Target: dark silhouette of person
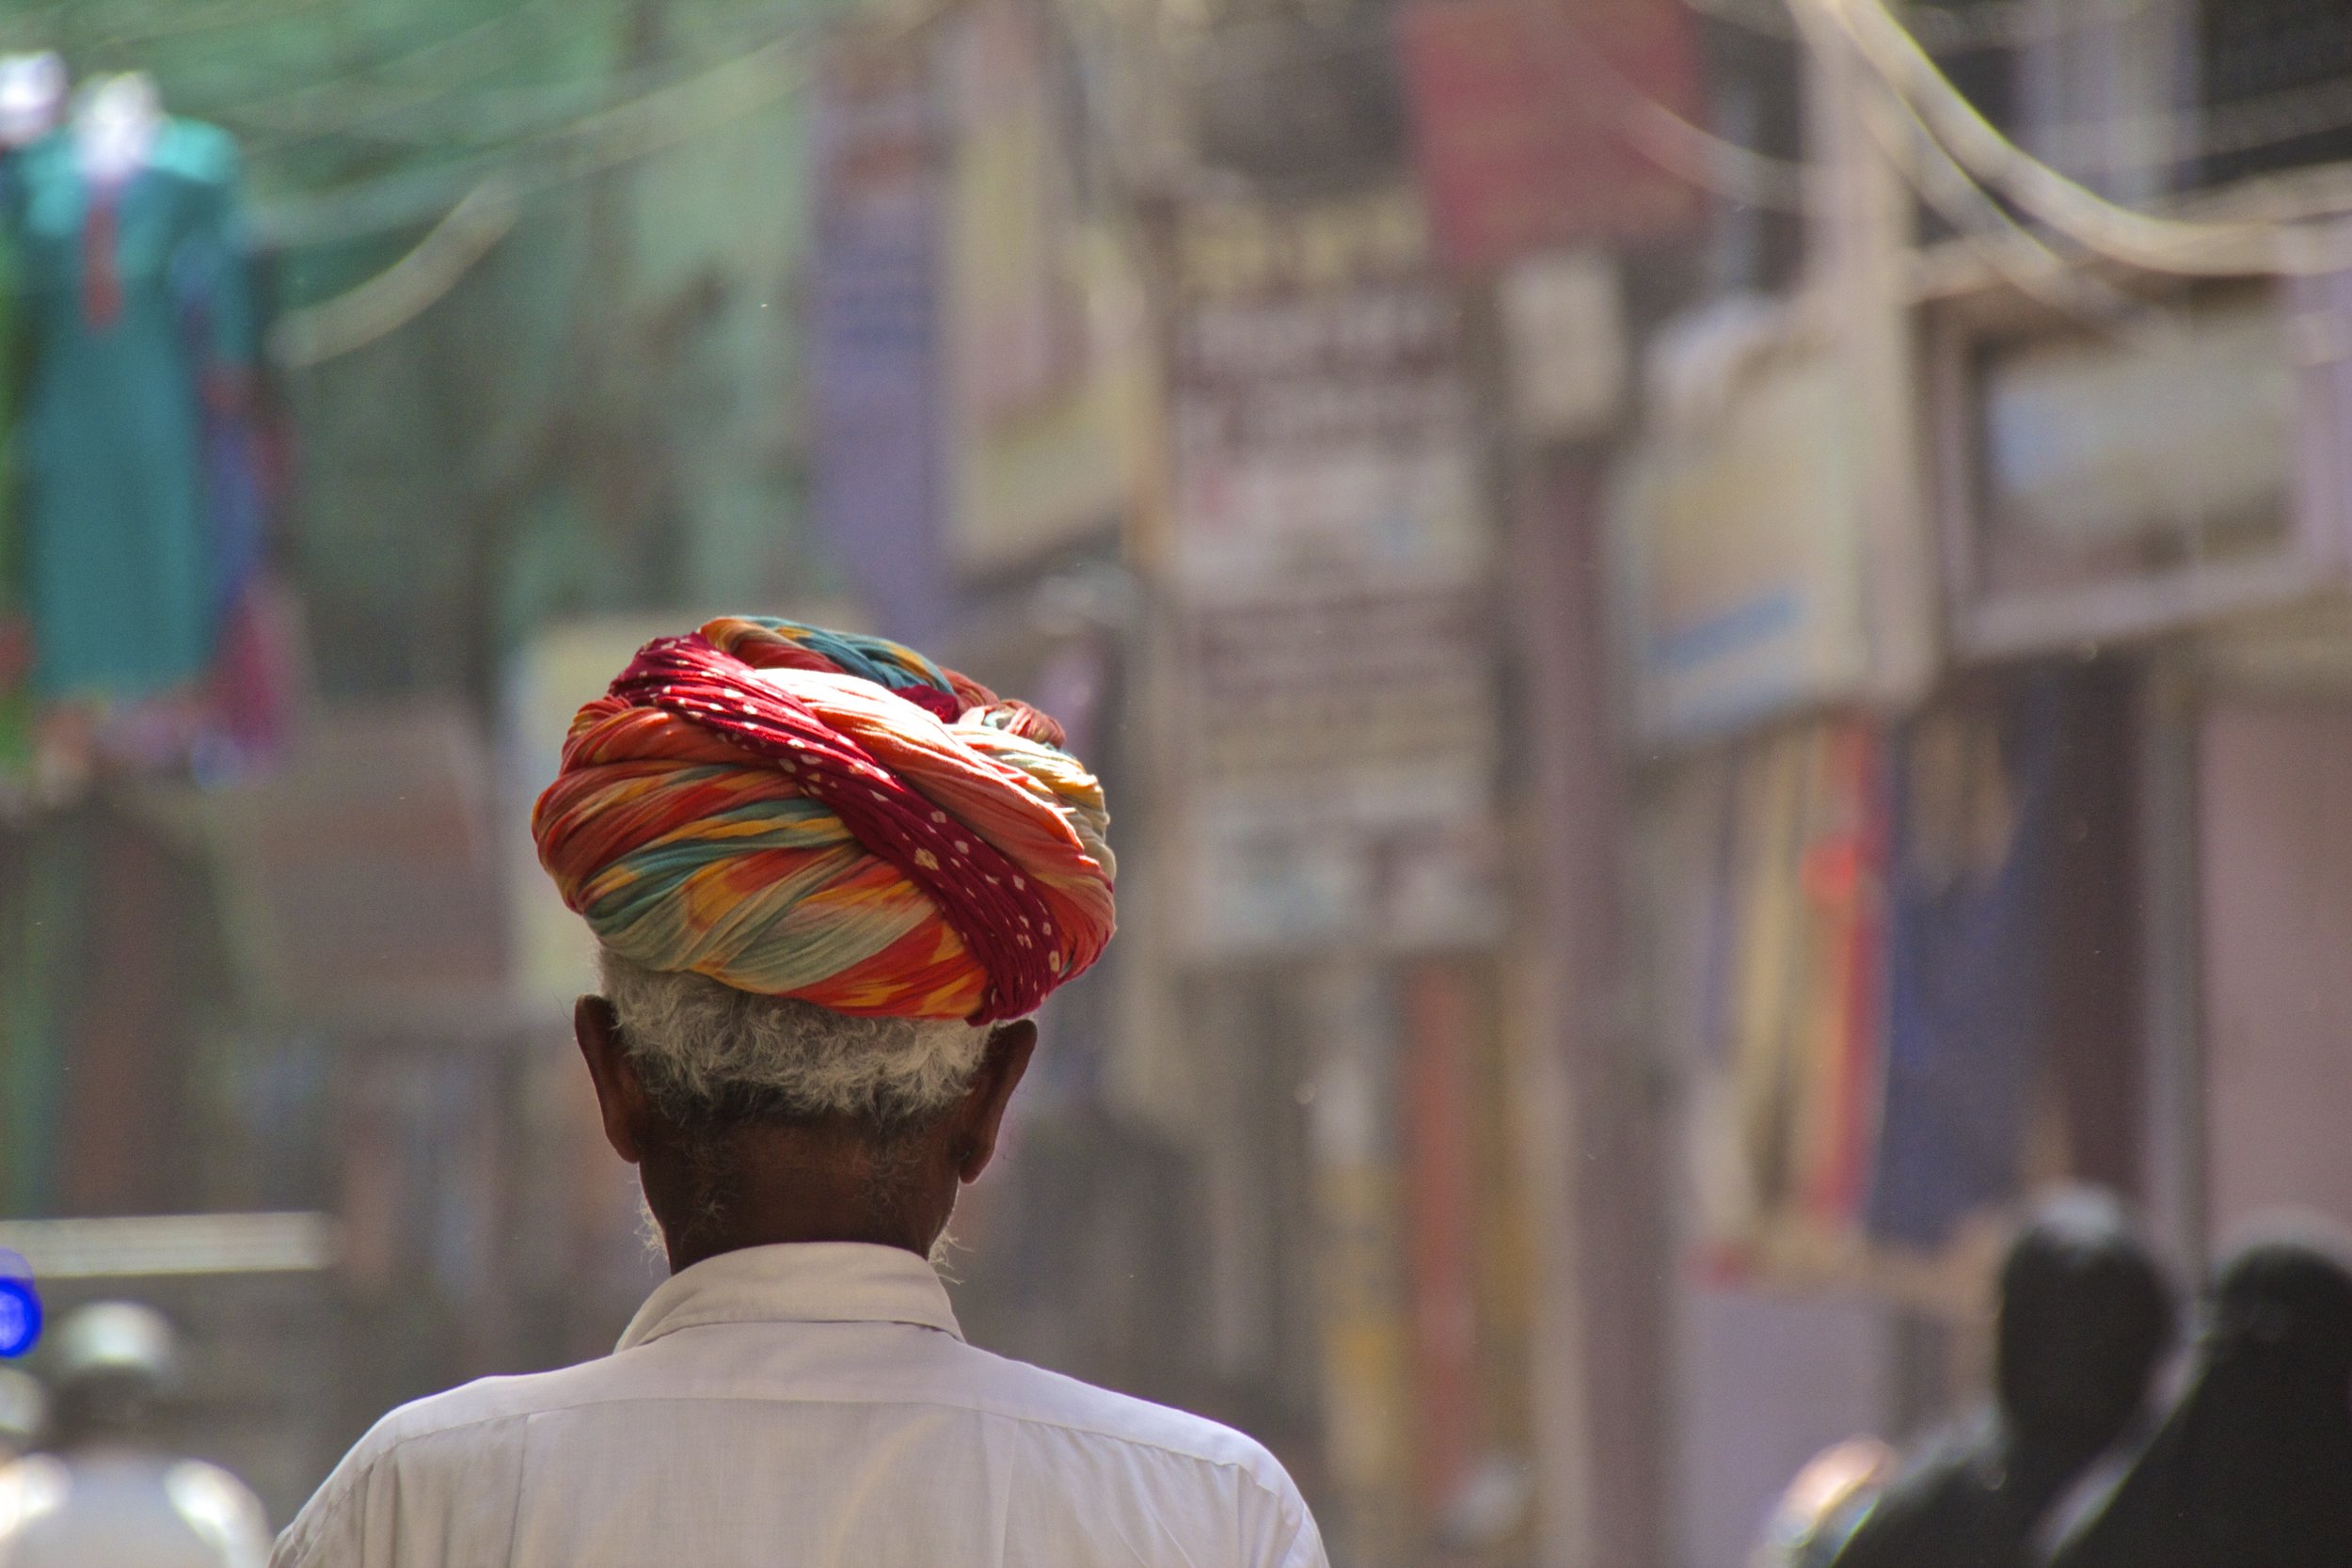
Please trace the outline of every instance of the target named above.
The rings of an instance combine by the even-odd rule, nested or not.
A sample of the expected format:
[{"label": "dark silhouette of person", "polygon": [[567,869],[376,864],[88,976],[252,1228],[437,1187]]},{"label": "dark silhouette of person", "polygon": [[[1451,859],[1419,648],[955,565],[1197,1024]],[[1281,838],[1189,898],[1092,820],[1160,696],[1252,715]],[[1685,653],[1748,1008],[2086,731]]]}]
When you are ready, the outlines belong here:
[{"label": "dark silhouette of person", "polygon": [[2014,1239],[2000,1273],[1994,1403],[1934,1440],[1871,1506],[1835,1560],[1836,1568],[2017,1568],[2029,1560],[2036,1528],[2078,1478],[2144,1419],[2153,1375],[2172,1339],[2174,1308],[2168,1278],[2113,1197],[2077,1191],[2046,1204]]},{"label": "dark silhouette of person", "polygon": [[2272,1238],[2241,1249],[2219,1270],[2193,1379],[2146,1449],[2105,1502],[2060,1542],[2052,1568],[2344,1568],[2352,1562],[2352,1270],[2317,1243]]}]

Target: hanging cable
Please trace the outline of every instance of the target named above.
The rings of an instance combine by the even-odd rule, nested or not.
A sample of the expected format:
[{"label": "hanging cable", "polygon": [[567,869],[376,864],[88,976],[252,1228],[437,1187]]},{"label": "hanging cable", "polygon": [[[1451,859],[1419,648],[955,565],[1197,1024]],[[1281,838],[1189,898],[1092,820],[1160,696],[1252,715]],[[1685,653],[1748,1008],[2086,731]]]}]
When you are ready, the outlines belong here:
[{"label": "hanging cable", "polygon": [[2286,88],[2184,114],[2162,113],[2054,123],[2037,136],[2052,159],[2090,175],[2122,171],[2114,161],[2100,161],[2090,150],[2121,134],[2125,139],[2157,143],[2180,150],[2170,162],[2181,165],[2201,157],[2241,154],[2352,127],[2352,78],[2339,78]]},{"label": "hanging cable", "polygon": [[459,91],[441,87],[412,89],[353,111],[347,103],[335,112],[310,115],[268,108],[228,107],[213,116],[234,128],[274,133],[279,147],[342,136],[417,147],[447,150],[514,141],[562,131],[567,123],[702,75],[750,48],[811,31],[819,23],[797,20],[782,32],[772,24],[746,31],[699,59],[652,61],[617,74],[575,80]]},{"label": "hanging cable", "polygon": [[1809,164],[1776,157],[1727,140],[1693,123],[1657,100],[1637,92],[1626,105],[1629,115],[1626,132],[1629,142],[1654,165],[1717,196],[1750,206],[1780,212],[1804,212],[1818,205],[1811,189],[1815,171]]},{"label": "hanging cable", "polygon": [[384,77],[456,50],[464,52],[460,71],[467,80],[498,69],[524,42],[508,39],[544,0],[524,0],[512,9],[357,70],[306,82],[296,87],[209,110],[209,118],[234,127],[301,136],[319,135],[327,121],[307,119],[303,112],[313,105],[326,106],[341,124],[361,123],[389,108],[404,109],[453,91],[448,78],[428,86],[389,87],[397,97],[389,106],[380,96],[371,104],[365,98],[389,90]]},{"label": "hanging cable", "polygon": [[[514,228],[522,198],[661,151],[755,111],[804,83],[809,57],[789,35],[695,78],[569,125],[557,155],[534,171],[516,164],[488,169],[412,249],[389,267],[342,294],[290,314],[272,334],[272,352],[283,364],[306,368],[377,341],[415,319],[443,296]],[[934,20],[945,0],[931,0],[889,24],[890,32],[906,37]],[[336,214],[330,209],[310,210],[311,244],[329,233],[318,222]],[[346,240],[383,230],[381,227],[357,227],[333,236]],[[419,186],[389,192],[395,202],[414,202]],[[342,198],[372,198],[376,193],[350,190]],[[385,218],[389,207],[380,201],[368,218]],[[280,235],[302,230],[299,223],[281,227]],[[436,178],[449,180],[454,170],[437,170]]]},{"label": "hanging cable", "polygon": [[[1890,93],[1881,95],[1861,116],[1867,134],[1926,204],[1944,219],[1972,254],[2026,296],[2097,330],[2116,334],[2129,323],[2143,320],[2157,309],[2072,263],[1985,191],[1933,136],[1903,100]],[[1898,124],[1872,109],[1892,112]]]},{"label": "hanging cable", "polygon": [[307,368],[372,343],[413,320],[443,296],[512,230],[517,216],[515,192],[495,175],[476,186],[404,257],[365,282],[329,300],[288,312],[272,328],[268,346],[275,360],[290,369]]},{"label": "hanging cable", "polygon": [[654,91],[535,134],[511,147],[420,169],[404,170],[326,192],[278,199],[258,208],[255,228],[268,243],[285,249],[340,243],[435,221],[483,181],[501,172],[518,198],[661,150],[770,105],[794,89],[805,76],[806,52],[797,32]]},{"label": "hanging cable", "polygon": [[[2130,20],[2148,9],[2152,0],[2107,0],[2103,4],[2085,4],[2080,0],[2064,7],[2048,7],[2032,0],[1980,0],[1975,5],[1914,7],[1908,13],[1907,25],[1925,49],[1938,55],[2021,49]],[[1764,37],[1797,40],[1802,33],[1784,0],[1683,0],[1694,12]]]},{"label": "hanging cable", "polygon": [[[2083,270],[2019,220],[1963,168],[1933,135],[1909,102],[1882,84],[1878,92],[1860,102],[1858,118],[1867,135],[1923,202],[1947,223],[1969,254],[2028,298],[2100,332],[2127,332],[2159,309]],[[1837,31],[1815,10],[1797,14],[1807,46],[1819,53],[1836,47]],[[1914,293],[1924,290],[1924,252],[1912,247]]]},{"label": "hanging cable", "polygon": [[1916,116],[1931,135],[1969,174],[2028,214],[2090,251],[2143,270],[2190,277],[2220,277],[2325,270],[2339,260],[2278,224],[2249,221],[2190,222],[2157,217],[2111,202],[2026,152],[2001,133],[1955,87],[1880,0],[1796,0],[1833,21],[1864,62]]},{"label": "hanging cable", "polygon": [[1546,31],[1574,61],[1564,61],[1565,74],[1582,77],[1616,103],[1625,115],[1624,133],[1632,149],[1661,169],[1719,197],[1771,211],[1802,212],[1814,205],[1812,166],[1804,163],[1777,157],[1721,137],[1677,112],[1636,83],[1562,8],[1553,5],[1534,13],[1547,22]]},{"label": "hanging cable", "polygon": [[[149,8],[148,19],[139,24],[96,39],[92,51],[101,53],[213,30],[277,23],[294,13],[317,8],[327,0],[219,0],[216,4],[199,7],[163,8],[159,16],[156,8]],[[62,5],[56,9],[61,13],[72,8]]]}]

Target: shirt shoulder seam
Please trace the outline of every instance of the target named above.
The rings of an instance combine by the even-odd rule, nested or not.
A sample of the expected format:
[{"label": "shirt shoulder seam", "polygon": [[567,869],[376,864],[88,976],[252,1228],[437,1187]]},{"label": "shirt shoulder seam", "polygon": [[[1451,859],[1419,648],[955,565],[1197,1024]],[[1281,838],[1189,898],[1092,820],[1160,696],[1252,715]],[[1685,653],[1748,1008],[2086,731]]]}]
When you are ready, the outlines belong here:
[{"label": "shirt shoulder seam", "polygon": [[[289,1560],[284,1568],[300,1568],[301,1564],[315,1560],[317,1544],[351,1507],[359,1484],[366,1480],[375,1456],[372,1456],[329,1493],[325,1486],[313,1502],[321,1506],[315,1520],[309,1517],[309,1507],[299,1512],[288,1529],[287,1543],[297,1555]],[[274,1554],[271,1568],[278,1568]],[[298,1536],[294,1533],[297,1527],[302,1531]]]}]

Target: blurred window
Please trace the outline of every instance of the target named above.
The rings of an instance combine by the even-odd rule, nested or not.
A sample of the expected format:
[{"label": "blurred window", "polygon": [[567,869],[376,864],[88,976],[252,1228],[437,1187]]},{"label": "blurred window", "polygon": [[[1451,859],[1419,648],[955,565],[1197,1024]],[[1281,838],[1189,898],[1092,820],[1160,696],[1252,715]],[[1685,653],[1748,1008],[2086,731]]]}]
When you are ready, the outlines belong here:
[{"label": "blurred window", "polygon": [[[1804,61],[1802,46],[1788,32],[1756,24],[1709,18],[1701,33],[1714,133],[1731,142],[1782,161],[1797,162],[1804,155]],[[1709,282],[1722,291],[1780,292],[1793,282],[1804,254],[1805,227],[1802,214],[1718,198]]]},{"label": "blurred window", "polygon": [[2203,183],[2220,183],[2256,174],[2352,158],[2352,7],[2340,0],[2203,0],[2199,27],[2204,155],[2199,176]]}]

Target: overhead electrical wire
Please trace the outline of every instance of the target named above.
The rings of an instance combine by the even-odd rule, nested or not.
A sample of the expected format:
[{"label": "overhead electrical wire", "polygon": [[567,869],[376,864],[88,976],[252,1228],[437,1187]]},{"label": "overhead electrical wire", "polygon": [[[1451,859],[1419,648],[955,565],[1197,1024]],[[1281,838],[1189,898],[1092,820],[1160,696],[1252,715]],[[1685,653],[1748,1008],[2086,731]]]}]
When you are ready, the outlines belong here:
[{"label": "overhead electrical wire", "polygon": [[[336,112],[320,115],[286,114],[282,109],[230,107],[215,111],[214,117],[237,129],[262,129],[275,134],[277,146],[346,136],[425,148],[471,148],[539,135],[571,121],[700,75],[739,55],[743,46],[756,47],[781,36],[773,24],[746,30],[698,58],[651,61],[617,73],[578,80],[458,90],[443,87],[411,88],[355,111],[346,103]],[[793,23],[784,36],[806,30],[818,24],[813,20]]]},{"label": "overhead electrical wire", "polygon": [[[798,27],[751,52],[679,82],[593,114],[539,138],[539,157],[476,161],[479,178],[410,250],[388,268],[342,293],[289,314],[272,333],[272,354],[289,367],[309,367],[373,342],[412,321],[445,295],[513,230],[523,198],[666,150],[771,103],[804,84],[809,60]],[[327,200],[360,201],[363,216],[378,221],[417,198],[423,187],[412,183],[378,191],[352,189]],[[280,211],[279,234],[286,237],[322,234],[321,219],[353,215],[350,207]],[[926,24],[938,11],[935,0],[885,24],[902,36]],[[444,182],[456,170],[429,171]],[[374,231],[344,230],[341,238]]]},{"label": "overhead electrical wire", "polygon": [[[2352,127],[2352,78],[2336,78],[2205,107],[2196,112],[2138,115],[2055,123],[2037,135],[2050,160],[2083,175],[2098,176],[2143,166],[2137,160],[2100,157],[2089,149],[2119,134],[2153,139],[2177,150],[2160,161],[2177,166],[2202,157],[2244,153]],[[2021,49],[2129,19],[2147,8],[2151,0],[2108,0],[2105,5],[2074,6],[2051,14],[2028,0],[1987,0],[1971,8],[1913,7],[1900,24],[1929,55],[1992,49]],[[1683,0],[1692,10],[1768,36],[1802,42],[1804,36],[1789,7],[1805,0]],[[1717,150],[1722,162],[1739,162],[1738,154],[1767,156],[1723,141]]]},{"label": "overhead electrical wire", "polygon": [[[1980,0],[1972,6],[1918,6],[1908,10],[1906,25],[1932,55],[2022,49],[2128,20],[2149,8],[2153,0],[2111,0],[2050,7],[2028,0]],[[1787,0],[1683,0],[1694,12],[1761,36],[1794,40],[1803,36]]]},{"label": "overhead electrical wire", "polygon": [[281,247],[310,246],[368,237],[435,221],[488,176],[503,171],[518,195],[526,195],[655,152],[770,105],[794,89],[805,74],[802,35],[798,28],[748,52],[630,99],[534,132],[511,143],[431,166],[401,170],[326,191],[278,198],[261,207],[255,224],[268,242]]},{"label": "overhead electrical wire", "polygon": [[1820,205],[1814,192],[1815,167],[1810,164],[1764,153],[1715,135],[1649,96],[1638,93],[1626,104],[1632,117],[1627,128],[1628,138],[1635,150],[1664,170],[1719,197],[1764,210],[1802,213]]},{"label": "overhead electrical wire", "polygon": [[2186,277],[2230,277],[2332,270],[2344,260],[2322,235],[2273,221],[2249,219],[2199,222],[2156,216],[2110,201],[2017,147],[1969,102],[1880,0],[1795,0],[1834,23],[1874,75],[1915,115],[1925,129],[1972,177],[2030,217],[2090,252],[2137,269]]},{"label": "overhead electrical wire", "polygon": [[[783,42],[705,73],[707,77],[605,112],[570,129],[569,136],[533,166],[524,160],[490,165],[413,248],[381,273],[330,299],[291,313],[273,336],[272,350],[286,364],[306,367],[373,341],[413,319],[445,294],[513,229],[522,198],[665,150],[775,101],[799,84],[781,70]],[[307,232],[316,244],[321,220],[340,211],[313,209],[307,214],[310,230],[281,213],[279,233],[299,242]],[[719,112],[695,114],[702,106],[676,96],[686,88],[706,91]],[[421,187],[408,187],[390,193],[404,203],[418,200]],[[391,216],[394,210],[379,206],[365,214],[372,222]],[[722,101],[712,87],[732,88],[734,96]],[[456,172],[435,171],[444,180]]]},{"label": "overhead electrical wire", "polygon": [[[2166,330],[2161,307],[2125,293],[2102,277],[2085,272],[2013,215],[1937,142],[1908,103],[1889,91],[1858,103],[1862,129],[1923,203],[1950,225],[1958,243],[1983,266],[2031,299],[2094,330],[2115,337]],[[1910,246],[1912,294],[1923,298],[1935,285],[1926,264],[1928,252]],[[1799,13],[1804,26],[1828,30],[1832,24],[1813,12]],[[1818,51],[1833,46],[1831,37],[1808,37],[1805,41]]]},{"label": "overhead electrical wire", "polygon": [[[2162,308],[2085,272],[2014,216],[1952,156],[1908,101],[1889,92],[1883,106],[1899,117],[1895,123],[1867,110],[1861,117],[1867,131],[1899,174],[1981,262],[2035,301],[2105,333],[2129,335],[2169,329]],[[1833,205],[1821,183],[1829,172],[1817,163],[1778,158],[1722,138],[1688,120],[1632,83],[1590,40],[1577,39],[1603,88],[1628,108],[1633,145],[1667,171],[1732,199],[1784,211],[1820,213]]]},{"label": "overhead electrical wire", "polygon": [[415,319],[444,295],[514,228],[517,216],[515,192],[495,175],[475,187],[404,257],[366,281],[328,300],[289,311],[271,327],[269,346],[273,358],[289,369],[308,368],[372,343]]},{"label": "overhead electrical wire", "polygon": [[1949,225],[1968,252],[2027,297],[2105,333],[2122,331],[2159,309],[2075,266],[1973,179],[1903,101],[1887,93],[1865,107],[1861,117],[1866,132],[1922,200]]},{"label": "overhead electrical wire", "polygon": [[[512,34],[544,0],[524,0],[523,4],[447,36],[437,38],[365,68],[309,81],[294,87],[211,109],[211,118],[243,131],[249,140],[257,131],[284,141],[320,135],[324,125],[354,126],[365,123],[380,113],[447,96],[455,90],[449,77],[429,85],[389,83],[384,78],[455,50],[464,50],[459,81],[479,77],[505,64],[515,46],[485,47]],[[311,104],[327,108],[331,119],[323,120],[303,115]]]},{"label": "overhead electrical wire", "polygon": [[152,42],[200,32],[279,22],[291,13],[317,8],[327,0],[220,0],[212,6],[163,8],[161,16],[114,33],[101,35],[95,41],[100,51]]},{"label": "overhead electrical wire", "polygon": [[107,18],[93,20],[91,0],[63,1],[0,16],[0,45],[9,49],[40,49],[72,43],[76,53],[103,55],[133,46],[230,27],[269,24],[319,8],[328,0],[217,0],[213,4],[146,5],[137,8],[140,19],[103,30]]},{"label": "overhead electrical wire", "polygon": [[[1895,123],[1867,108],[1861,117],[1866,130],[1898,172],[1980,261],[2028,297],[2102,332],[2131,337],[2174,330],[2166,309],[2076,266],[2008,210],[1944,145],[1914,103],[1890,90],[1882,106],[1898,116]],[[1560,25],[1593,69],[1593,77],[1629,113],[1629,140],[1666,171],[1729,198],[1788,212],[1821,212],[1832,205],[1820,183],[1828,172],[1815,163],[1779,158],[1717,136],[1642,90],[1596,45],[1565,21]]]},{"label": "overhead electrical wire", "polygon": [[2177,150],[2165,161],[2178,166],[2203,157],[2241,154],[2352,127],[2352,78],[2336,78],[2208,106],[2192,113],[2160,113],[2056,122],[2036,136],[2051,160],[2084,174],[2112,173],[2138,164],[2126,160],[2103,160],[2091,149],[2119,135]]},{"label": "overhead electrical wire", "polygon": [[[1886,148],[1923,197],[1967,240],[1991,232],[1990,248],[2005,274],[2016,271],[2020,253],[2034,256],[2038,273],[2058,255],[2013,218],[1987,186],[2086,250],[2146,270],[2193,277],[2333,272],[2352,265],[2352,244],[2296,217],[2336,217],[2342,212],[2265,213],[2221,222],[2163,218],[2108,201],[2010,143],[1930,59],[1923,28],[1896,22],[1880,0],[1791,0],[1807,14],[1830,17],[1849,38],[1856,31],[1839,12],[1849,6],[1884,23],[1879,40],[1852,39],[1865,59],[1899,103],[1920,146]],[[2335,80],[2211,108],[2201,116],[2151,116],[2059,125],[2050,135],[2079,143],[2098,134],[2154,132],[2181,150],[2169,162],[2250,150],[2352,125],[2352,80]],[[2086,293],[2099,313],[2145,314],[2149,303],[2094,283]],[[2118,0],[2100,14],[2070,13],[2066,23],[2125,20],[2144,0]],[[2042,277],[2031,292],[2056,306],[2055,286],[2078,305],[2086,291]],[[1796,20],[1775,0],[1688,0],[1698,8],[1745,3]],[[2010,38],[2012,48],[2058,35],[2064,24]],[[1952,17],[1950,9],[1920,9],[1907,13],[1916,19]],[[1644,121],[1658,129],[1662,104],[1643,107]],[[1719,166],[1724,151],[1746,151],[1724,142],[1715,151]],[[1925,77],[1923,95],[1903,90]],[[1797,25],[1792,36],[1820,48]],[[1948,48],[1951,34],[1931,35]]]}]

